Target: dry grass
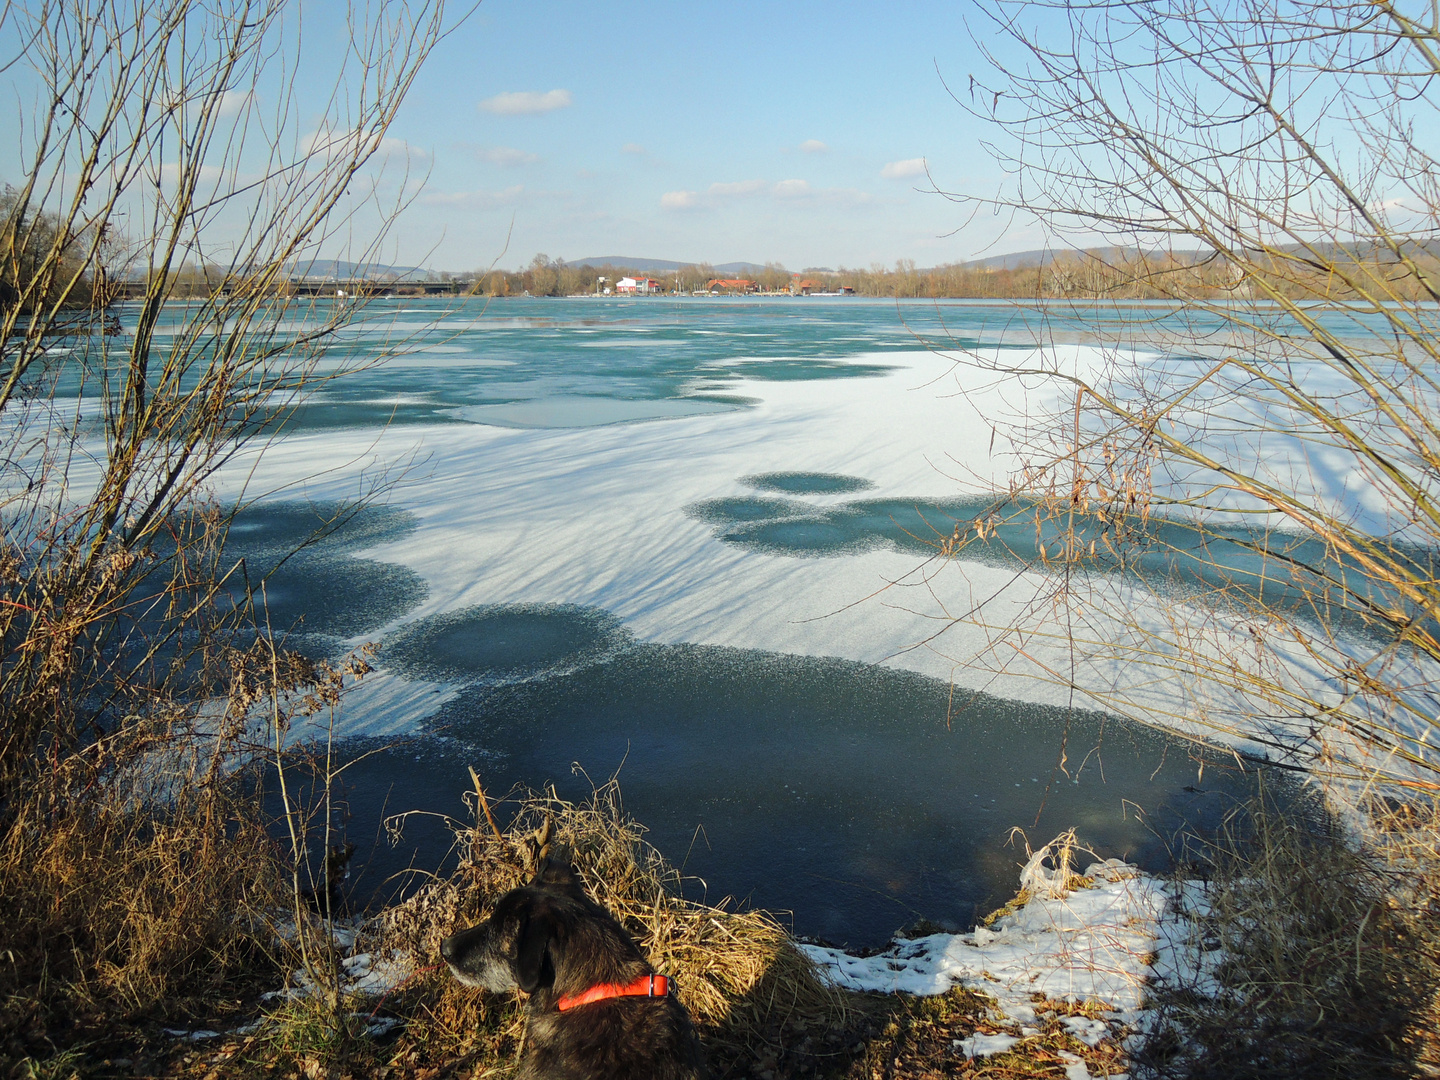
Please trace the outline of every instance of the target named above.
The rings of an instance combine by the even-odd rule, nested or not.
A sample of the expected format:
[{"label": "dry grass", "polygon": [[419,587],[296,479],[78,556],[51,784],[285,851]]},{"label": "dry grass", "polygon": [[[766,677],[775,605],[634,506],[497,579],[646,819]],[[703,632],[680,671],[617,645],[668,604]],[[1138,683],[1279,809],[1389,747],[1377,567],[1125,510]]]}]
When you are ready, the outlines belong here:
[{"label": "dry grass", "polygon": [[[851,998],[828,985],[774,917],[765,911],[741,910],[726,902],[711,906],[682,898],[680,876],[643,837],[644,829],[625,815],[614,783],[599,788],[586,804],[569,804],[552,793],[524,795],[503,833],[493,829],[478,809],[476,826],[457,831],[465,853],[455,877],[434,883],[384,916],[384,947],[402,949],[421,967],[436,963],[439,940],[459,927],[482,921],[500,895],[527,879],[535,857],[535,833],[547,820],[553,823],[553,846],[572,860],[590,895],[623,922],[658,969],[676,977],[681,997],[713,1055],[723,1059],[779,1059],[792,1049],[789,1034],[818,1025],[841,1030],[853,1019]],[[411,1016],[407,1041],[427,1055],[468,1055],[477,1063],[503,1067],[518,1046],[521,1022],[516,1003],[464,987],[438,969],[409,991],[405,1010]]]},{"label": "dry grass", "polygon": [[[352,47],[339,55],[329,107],[344,134],[318,150],[297,137],[295,37],[283,3],[161,1],[126,6],[88,1],[39,9],[5,8],[4,68],[31,72],[35,125],[13,144],[17,185],[0,193],[0,593],[0,1075],[64,1071],[67,1051],[140,1017],[213,1010],[218,992],[271,945],[260,914],[276,906],[285,874],[265,832],[263,813],[231,768],[253,755],[245,730],[266,703],[276,738],[333,684],[287,654],[249,603],[250,569],[222,552],[231,513],[208,504],[213,475],[246,449],[261,452],[301,393],[350,365],[320,370],[317,347],[359,311],[350,305],[310,306],[308,319],[274,296],[274,281],[347,227],[355,208],[352,179],[368,166],[423,60],[448,29],[441,0],[351,8]],[[239,223],[222,289],[198,302],[167,309],[179,273],[219,213]],[[270,87],[262,124],[249,98],[232,117],[219,104],[241,73]],[[165,145],[182,162],[166,194],[146,181],[148,149]],[[149,268],[143,295],[122,326],[110,304],[135,265]],[[240,159],[268,162],[263,183],[208,182]],[[382,241],[354,238],[350,256],[365,262]],[[185,109],[151,107],[159,85]]]},{"label": "dry grass", "polygon": [[1351,847],[1339,833],[1299,817],[1283,815],[1261,798],[1233,817],[1226,832],[1204,853],[1211,873],[1204,906],[1193,912],[1193,956],[1205,974],[1188,984],[1159,987],[1154,995],[1155,1024],[1138,1060],[1157,1077],[1331,1077],[1436,1075],[1440,944],[1436,808],[1384,810],[1375,818],[1383,843]]},{"label": "dry grass", "polygon": [[32,810],[0,833],[0,911],[4,911],[3,962],[0,966],[0,1075],[8,1064],[54,1055],[57,1048],[144,1018],[204,1014],[246,971],[274,972],[251,914],[273,906],[281,896],[282,877],[271,842],[238,791],[219,785],[161,810],[152,805],[127,809],[114,798],[91,800],[48,815]]},{"label": "dry grass", "polygon": [[[154,688],[148,710],[132,712],[104,733],[81,697],[53,726],[55,747],[89,715],[98,734],[67,754],[54,754],[47,770],[15,768],[0,803],[0,1074],[28,1075],[51,1059],[64,1061],[87,1046],[112,1047],[197,1017],[212,1022],[298,966],[295,944],[276,935],[276,922],[293,917],[301,901],[294,890],[292,868],[270,826],[254,771],[259,765],[246,731],[255,708],[268,703],[276,723],[288,725],[327,707],[348,673],[267,648],[239,651],[216,636],[205,640],[210,652],[201,688],[219,688],[206,706]],[[18,641],[10,656],[54,648],[38,631]],[[56,662],[54,682],[63,682],[71,672]]]},{"label": "dry grass", "polygon": [[1083,1063],[1088,1075],[1095,1078],[1127,1074],[1129,1066],[1121,1047],[1109,1039],[1092,1048],[1067,1031],[1062,1020],[1068,1016],[1095,1016],[1105,1012],[1094,1003],[1065,1002],[1036,996],[1033,1005],[1037,1014],[1034,1033],[1020,1038],[1009,1052],[967,1060],[956,1049],[955,1042],[975,1034],[1009,1033],[1007,1028],[994,1022],[992,999],[970,990],[953,989],[945,994],[926,998],[892,997],[887,1015],[844,1074],[845,1080],[926,1080],[943,1077],[962,1077],[982,1080],[1030,1080],[1067,1078],[1076,1064]]}]

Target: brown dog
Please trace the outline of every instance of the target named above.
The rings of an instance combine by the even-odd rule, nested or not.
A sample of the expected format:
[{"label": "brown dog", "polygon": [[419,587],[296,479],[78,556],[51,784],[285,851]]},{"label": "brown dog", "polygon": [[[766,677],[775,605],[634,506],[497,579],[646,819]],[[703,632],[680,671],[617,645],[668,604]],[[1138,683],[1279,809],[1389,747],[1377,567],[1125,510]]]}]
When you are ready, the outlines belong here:
[{"label": "brown dog", "polygon": [[586,896],[574,871],[567,863],[543,860],[530,884],[510,891],[499,900],[489,921],[445,939],[439,951],[455,976],[464,983],[497,992],[519,989],[528,995],[525,1050],[517,1080],[697,1080],[705,1075],[700,1048],[687,1013],[666,978],[654,972],[631,937],[610,914]]}]

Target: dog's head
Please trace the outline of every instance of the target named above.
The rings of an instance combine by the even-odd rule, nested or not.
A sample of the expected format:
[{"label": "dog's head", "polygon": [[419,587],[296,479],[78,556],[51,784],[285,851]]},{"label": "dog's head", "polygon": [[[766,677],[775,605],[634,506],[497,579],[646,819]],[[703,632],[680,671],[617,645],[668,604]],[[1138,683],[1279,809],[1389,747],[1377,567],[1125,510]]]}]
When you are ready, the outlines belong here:
[{"label": "dog's head", "polygon": [[458,981],[500,993],[518,988],[527,993],[555,981],[556,957],[578,912],[591,906],[573,869],[567,863],[544,860],[530,883],[501,896],[489,920],[442,940],[440,954]]}]

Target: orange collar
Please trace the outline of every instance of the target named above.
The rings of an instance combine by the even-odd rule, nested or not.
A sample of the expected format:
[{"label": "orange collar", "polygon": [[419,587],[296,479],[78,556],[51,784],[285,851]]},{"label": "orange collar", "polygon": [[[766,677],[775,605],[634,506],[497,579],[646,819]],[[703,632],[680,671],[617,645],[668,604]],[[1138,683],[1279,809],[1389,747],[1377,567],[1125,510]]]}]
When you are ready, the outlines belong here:
[{"label": "orange collar", "polygon": [[669,981],[666,976],[651,974],[641,976],[628,985],[613,983],[604,983],[595,985],[577,995],[571,996],[562,996],[557,1003],[558,1011],[564,1011],[605,999],[628,996],[652,997],[665,997],[669,991]]}]

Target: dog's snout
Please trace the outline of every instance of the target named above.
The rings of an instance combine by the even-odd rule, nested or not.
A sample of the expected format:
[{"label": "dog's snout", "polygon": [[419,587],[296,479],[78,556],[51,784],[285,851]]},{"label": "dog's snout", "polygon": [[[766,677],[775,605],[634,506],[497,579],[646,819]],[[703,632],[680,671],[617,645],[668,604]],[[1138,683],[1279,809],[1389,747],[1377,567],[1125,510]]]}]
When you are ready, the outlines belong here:
[{"label": "dog's snout", "polygon": [[489,935],[487,924],[460,930],[440,942],[440,955],[454,970],[471,966],[476,951],[483,948]]},{"label": "dog's snout", "polygon": [[442,940],[439,945],[440,956],[456,978],[467,985],[486,988],[498,993],[512,989],[515,983],[504,966],[493,954],[493,929],[488,922],[459,931]]}]

